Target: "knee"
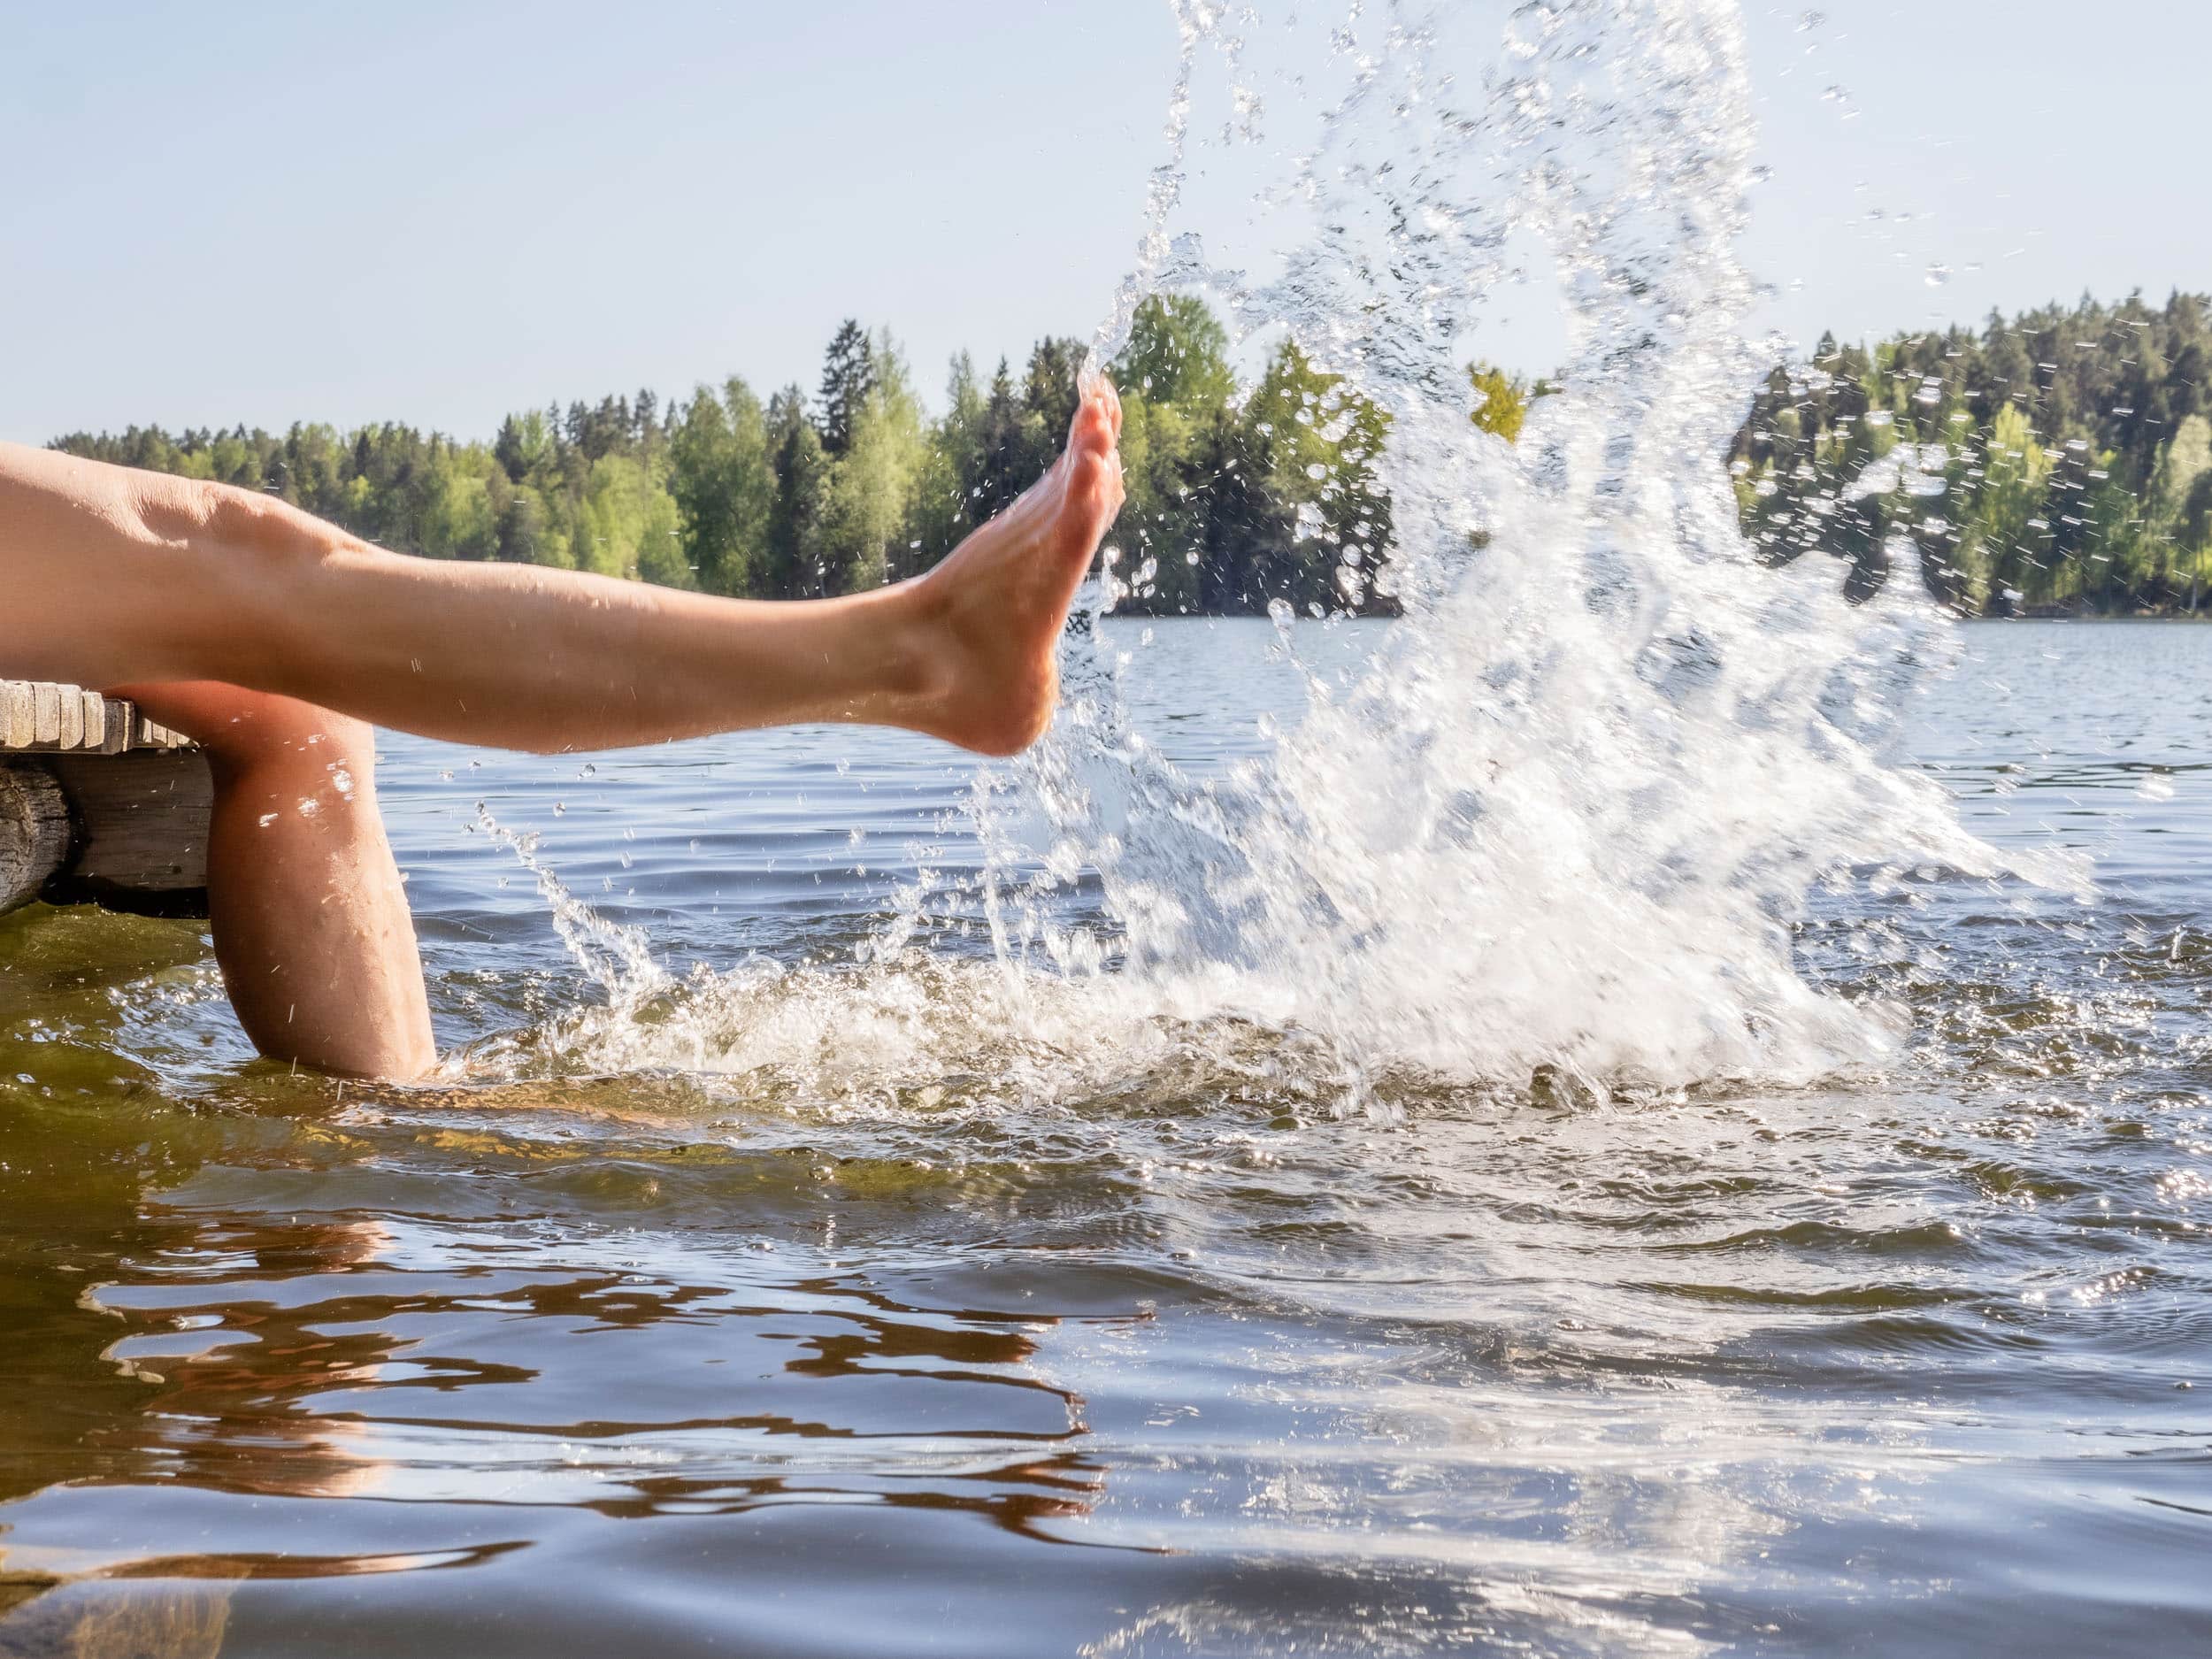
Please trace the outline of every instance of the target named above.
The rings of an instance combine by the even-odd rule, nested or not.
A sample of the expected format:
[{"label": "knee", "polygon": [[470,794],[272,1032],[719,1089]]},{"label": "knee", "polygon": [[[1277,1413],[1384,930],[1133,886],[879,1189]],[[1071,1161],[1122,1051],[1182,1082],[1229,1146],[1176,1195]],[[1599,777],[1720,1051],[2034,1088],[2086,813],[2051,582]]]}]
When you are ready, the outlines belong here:
[{"label": "knee", "polygon": [[352,541],[344,533],[274,497],[211,481],[149,477],[142,488],[136,510],[148,534],[177,551],[189,579],[185,590],[190,615],[180,633],[203,649],[193,653],[192,667],[219,675],[233,664],[223,644],[250,641],[265,654],[284,634],[283,620],[298,613],[305,591],[333,555]]},{"label": "knee", "polygon": [[139,514],[150,529],[165,540],[214,548],[231,559],[272,559],[302,552],[318,554],[338,533],[279,498],[209,480],[150,475],[143,480],[137,504]]},{"label": "knee", "polygon": [[128,688],[128,693],[154,719],[185,733],[207,750],[212,762],[232,772],[277,770],[311,772],[342,769],[357,780],[366,782],[374,759],[374,731],[367,723],[297,700],[211,681]]},{"label": "knee", "polygon": [[334,831],[377,820],[373,730],[365,723],[291,700],[277,698],[241,712],[224,737],[209,746],[219,792],[256,804],[255,810],[299,811]]},{"label": "knee", "polygon": [[277,698],[239,716],[227,736],[211,747],[219,761],[238,772],[272,779],[281,778],[303,791],[319,788],[326,780],[334,780],[341,795],[348,795],[371,784],[374,757],[373,730],[363,722],[288,699]]}]

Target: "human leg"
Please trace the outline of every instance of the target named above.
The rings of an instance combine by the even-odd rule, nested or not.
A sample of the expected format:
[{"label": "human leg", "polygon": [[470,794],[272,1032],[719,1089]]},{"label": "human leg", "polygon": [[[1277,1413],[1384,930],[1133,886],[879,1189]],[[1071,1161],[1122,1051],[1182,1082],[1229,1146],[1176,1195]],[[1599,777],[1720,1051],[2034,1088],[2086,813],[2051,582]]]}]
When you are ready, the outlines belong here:
[{"label": "human leg", "polygon": [[8,592],[11,627],[0,639],[0,675],[68,680],[121,692],[210,748],[219,788],[210,864],[218,956],[243,1025],[263,1051],[332,1070],[395,1078],[418,1076],[434,1058],[405,899],[376,814],[367,721],[457,741],[545,750],[611,747],[807,719],[907,726],[985,753],[1008,754],[1032,742],[1048,723],[1056,692],[1052,646],[1068,606],[1120,501],[1118,401],[1104,388],[1082,400],[1063,457],[1038,485],[924,578],[876,592],[811,603],[754,604],[526,567],[445,564],[384,554],[282,504],[244,494],[0,444],[0,583]]},{"label": "human leg", "polygon": [[1104,387],[1080,403],[1064,455],[1038,485],[925,578],[826,602],[772,603],[735,601],[532,567],[420,560],[375,550],[290,508],[262,497],[0,446],[0,574],[12,578],[17,626],[0,644],[0,673],[106,686],[210,680],[288,697],[388,726],[453,741],[549,751],[626,746],[746,727],[825,720],[902,726],[991,754],[1019,749],[1044,728],[1053,701],[1052,642],[1120,499],[1118,403]]},{"label": "human leg", "polygon": [[376,806],[373,731],[363,723],[290,699],[209,682],[173,682],[126,687],[155,718],[196,739],[208,752],[217,790],[208,850],[211,917],[218,960],[240,1023],[262,1053],[326,1071],[397,1080],[420,1076],[436,1059],[420,966],[406,898]]}]

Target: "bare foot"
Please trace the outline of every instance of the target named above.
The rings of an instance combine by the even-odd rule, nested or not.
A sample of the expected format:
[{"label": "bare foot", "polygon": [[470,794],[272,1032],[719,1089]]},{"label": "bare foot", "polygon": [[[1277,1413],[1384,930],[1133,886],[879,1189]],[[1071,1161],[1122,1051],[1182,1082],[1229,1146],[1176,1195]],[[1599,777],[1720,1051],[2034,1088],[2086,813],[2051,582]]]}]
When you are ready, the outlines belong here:
[{"label": "bare foot", "polygon": [[937,567],[913,585],[927,633],[935,692],[925,699],[918,728],[965,748],[995,757],[1015,754],[1036,741],[1049,725],[1058,692],[1054,646],[1072,599],[1124,498],[1118,447],[1123,413],[1113,387],[1102,380],[1079,404],[1064,455],[1015,504],[972,534]]}]

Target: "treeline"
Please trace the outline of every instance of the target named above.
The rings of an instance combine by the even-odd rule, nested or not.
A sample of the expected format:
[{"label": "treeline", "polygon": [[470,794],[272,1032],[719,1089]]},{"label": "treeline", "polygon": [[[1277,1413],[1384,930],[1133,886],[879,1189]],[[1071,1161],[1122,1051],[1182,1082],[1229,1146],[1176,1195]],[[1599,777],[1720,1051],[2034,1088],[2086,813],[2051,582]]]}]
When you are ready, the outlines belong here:
[{"label": "treeline", "polygon": [[[801,597],[854,591],[923,572],[1032,483],[1056,457],[1075,404],[1081,346],[1064,337],[1040,341],[1018,376],[1003,360],[986,380],[964,354],[953,361],[941,416],[927,414],[892,338],[848,321],[831,342],[813,394],[791,385],[763,400],[740,378],[665,403],[650,392],[511,415],[489,445],[388,423],[343,434],[330,426],[68,435],[54,446],[82,456],[265,489],[386,547],[431,557],[534,563],[744,596]],[[2212,608],[2212,299],[2177,293],[2163,305],[2078,303],[1862,347],[1824,337],[1808,364],[1777,368],[1759,391],[1728,455],[1746,532],[1770,564],[1816,550],[1845,561],[1847,590],[1870,595],[1905,558],[1941,600],[1972,616]],[[1225,331],[1200,299],[1150,299],[1110,371],[1123,396],[1128,499],[1116,532],[1123,609],[1159,615],[1257,612],[1279,599],[1300,610],[1387,611],[1371,575],[1391,549],[1391,503],[1375,478],[1389,418],[1285,341],[1240,396]],[[1532,398],[1555,389],[1471,369],[1475,423],[1512,442]]]},{"label": "treeline", "polygon": [[1993,313],[1981,329],[1902,335],[1868,349],[1822,339],[1809,365],[1774,371],[1737,438],[1730,458],[1745,525],[1766,560],[1783,563],[1815,548],[1848,562],[1847,588],[1861,595],[1878,590],[1904,554],[1939,597],[1969,615],[2196,611],[2212,604],[2212,334],[2206,296],[2177,293],[2160,309],[2134,297],[2110,308],[2085,297],[2070,311],[2051,306],[2008,319]]},{"label": "treeline", "polygon": [[[1077,402],[1078,341],[1041,341],[1018,378],[1003,360],[986,380],[964,354],[953,362],[941,416],[927,415],[894,341],[848,321],[830,343],[813,396],[793,385],[764,399],[737,377],[667,403],[649,391],[511,415],[488,445],[388,423],[344,433],[326,425],[170,434],[157,426],[61,438],[52,446],[81,456],[268,491],[381,546],[432,557],[532,563],[743,596],[792,598],[852,592],[923,572],[1036,480],[1059,452]],[[1127,502],[1114,535],[1125,609],[1153,614],[1248,612],[1281,599],[1302,610],[1386,607],[1364,578],[1390,544],[1390,505],[1373,472],[1388,419],[1286,341],[1250,393],[1239,396],[1225,330],[1200,300],[1178,297],[1148,301],[1111,372],[1124,400]]]}]

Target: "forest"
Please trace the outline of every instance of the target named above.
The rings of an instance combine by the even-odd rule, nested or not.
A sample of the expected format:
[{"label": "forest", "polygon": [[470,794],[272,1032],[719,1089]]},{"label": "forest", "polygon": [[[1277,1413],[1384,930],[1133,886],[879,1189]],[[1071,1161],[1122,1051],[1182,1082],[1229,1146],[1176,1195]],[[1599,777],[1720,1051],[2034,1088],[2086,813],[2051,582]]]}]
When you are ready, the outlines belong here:
[{"label": "forest", "polygon": [[[330,426],[67,435],[53,446],[76,454],[270,491],[382,546],[433,557],[530,562],[741,596],[797,597],[854,591],[924,572],[1043,472],[1073,411],[1082,346],[1068,337],[1040,341],[1018,374],[1002,359],[987,380],[964,354],[953,361],[940,415],[930,415],[890,334],[847,321],[828,346],[818,385],[759,395],[739,377],[668,402],[648,391],[510,415],[488,445],[389,423],[344,434]],[[1870,595],[1902,565],[1964,615],[2193,611],[2212,603],[2212,408],[2206,388],[2212,299],[2177,293],[2162,307],[2092,301],[1861,346],[1823,337],[1809,360],[1771,371],[1726,456],[1747,535],[1769,565],[1815,553],[1840,561],[1847,591]],[[1391,549],[1391,503],[1376,478],[1389,418],[1286,340],[1240,393],[1225,329],[1198,298],[1148,300],[1110,372],[1123,393],[1128,500],[1114,536],[1124,610],[1158,615],[1248,613],[1281,600],[1302,611],[1389,611],[1372,575]],[[1511,442],[1534,396],[1556,388],[1470,367],[1474,423]]]},{"label": "forest", "polygon": [[2156,309],[2138,296],[2109,307],[2085,296],[2070,310],[2052,305],[2008,319],[1993,313],[1981,328],[1901,335],[1870,348],[1821,339],[1808,363],[1773,370],[1728,457],[1746,529],[1765,561],[1781,564],[1815,550],[1846,562],[1847,591],[1871,594],[1904,562],[1946,603],[1968,616],[2193,612],[2212,601],[2212,401],[2205,386],[2212,351],[2207,296],[2177,293]]},{"label": "forest", "polygon": [[[894,340],[848,320],[829,344],[818,385],[760,395],[737,377],[670,403],[648,391],[510,415],[488,445],[389,423],[344,434],[327,425],[170,434],[157,426],[63,437],[52,446],[81,456],[269,491],[380,546],[431,557],[534,563],[740,596],[795,598],[853,592],[924,572],[1041,476],[1058,454],[1075,407],[1083,345],[1065,337],[1040,341],[1018,376],[1003,360],[986,380],[964,354],[953,361],[941,416],[929,416]],[[1127,500],[1113,536],[1123,610],[1160,615],[1256,612],[1279,600],[1305,611],[1388,608],[1362,574],[1390,546],[1390,504],[1374,480],[1387,418],[1285,341],[1240,396],[1224,328],[1199,299],[1149,300],[1109,371],[1122,393]]]}]

